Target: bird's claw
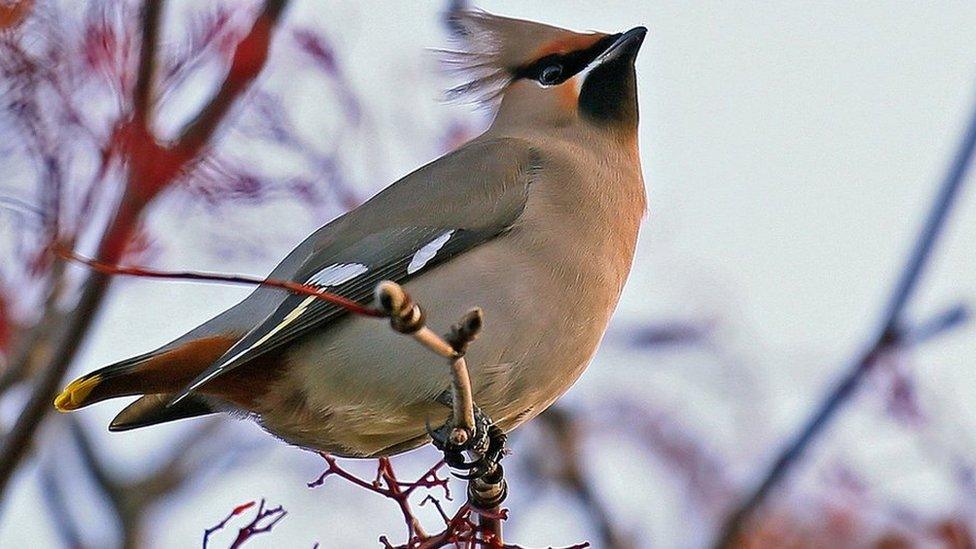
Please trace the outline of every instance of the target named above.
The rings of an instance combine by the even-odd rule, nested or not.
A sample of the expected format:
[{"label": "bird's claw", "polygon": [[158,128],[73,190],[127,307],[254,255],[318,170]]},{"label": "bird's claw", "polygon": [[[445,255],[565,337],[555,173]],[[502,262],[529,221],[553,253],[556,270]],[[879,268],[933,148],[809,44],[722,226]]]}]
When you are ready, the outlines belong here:
[{"label": "bird's claw", "polygon": [[[480,478],[493,471],[504,454],[506,435],[479,408],[475,406],[475,433],[469,433],[465,441],[459,444],[452,440],[452,433],[455,428],[452,417],[441,427],[434,429],[427,423],[426,429],[434,444],[444,455],[446,463],[453,469],[463,470],[467,473],[454,473],[457,478],[468,480]],[[471,461],[466,461],[464,453],[469,452],[478,457]]]}]

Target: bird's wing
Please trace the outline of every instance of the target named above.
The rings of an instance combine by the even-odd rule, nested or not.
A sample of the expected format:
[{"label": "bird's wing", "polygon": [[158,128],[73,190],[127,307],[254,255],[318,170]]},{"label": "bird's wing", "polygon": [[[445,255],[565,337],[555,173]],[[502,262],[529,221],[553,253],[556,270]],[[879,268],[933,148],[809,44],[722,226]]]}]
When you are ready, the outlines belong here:
[{"label": "bird's wing", "polygon": [[[371,303],[375,286],[384,279],[402,283],[507,231],[523,212],[533,174],[542,167],[539,156],[524,141],[507,139],[472,144],[410,174],[357,209],[325,226],[300,245],[271,275],[315,286],[363,304]],[[307,334],[325,329],[347,313],[344,309],[334,304],[307,295],[289,295],[274,311],[245,335],[173,400],[174,404],[216,377]]]}]

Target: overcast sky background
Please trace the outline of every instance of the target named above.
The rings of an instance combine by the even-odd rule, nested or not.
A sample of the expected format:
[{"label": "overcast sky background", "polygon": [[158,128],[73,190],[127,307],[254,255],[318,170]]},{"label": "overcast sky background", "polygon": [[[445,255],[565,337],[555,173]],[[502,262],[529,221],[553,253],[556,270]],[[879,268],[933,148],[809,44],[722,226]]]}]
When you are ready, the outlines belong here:
[{"label": "overcast sky background", "polygon": [[[603,2],[595,3],[487,1],[478,4],[486,10],[583,30],[623,31],[640,24],[651,30],[638,60],[642,155],[650,205],[634,270],[604,350],[566,399],[580,409],[596,409],[611,395],[625,394],[677,415],[686,427],[730,460],[731,473],[745,485],[760,472],[782,440],[814,406],[875,329],[885,303],[976,101],[976,5],[972,2]],[[372,126],[353,174],[368,195],[436,155],[436,125],[461,107],[440,105],[426,72],[434,68],[424,48],[447,45],[436,13],[442,3],[299,1],[287,12],[288,21],[323,29],[335,43],[352,84],[363,97]],[[876,482],[882,498],[932,514],[959,508],[973,494],[960,494],[940,466],[949,452],[976,453],[976,338],[971,324],[920,348],[911,358],[925,412],[934,421],[933,439],[921,441],[890,425],[870,387],[815,450],[817,461],[843,456]],[[258,447],[233,474],[210,476],[205,485],[165,505],[152,532],[156,547],[193,546],[204,530],[237,504],[262,497],[291,511],[272,535],[257,538],[247,547],[375,547],[379,533],[403,536],[395,508],[336,482],[316,491],[304,488],[321,468],[318,458],[257,435]],[[119,280],[74,373],[156,347],[203,321],[246,294],[244,289]],[[261,232],[281,249],[215,258],[215,244],[201,235],[202,220],[164,200],[148,223],[165,245],[158,266],[263,273],[311,230],[328,220],[288,207],[243,208],[233,225],[240,239]],[[600,489],[627,528],[659,546],[698,546],[706,533],[690,534],[682,497],[654,467],[641,471],[626,467],[627,456],[593,456],[594,463],[608,464]],[[976,190],[969,181],[911,312],[919,320],[958,302],[976,303]],[[635,351],[620,344],[629,327],[653,321],[721,318],[723,340],[738,358],[739,369],[689,356]],[[510,539],[531,546],[574,543],[588,536],[572,512],[560,513],[559,493],[520,494],[514,484]],[[35,471],[26,467],[0,519],[0,547],[57,545],[39,505]],[[99,437],[120,468],[139,468],[180,425]],[[314,81],[272,70],[265,79],[299,103],[308,124],[328,119]],[[80,415],[85,424],[105,425],[122,405],[106,403]],[[818,476],[804,466],[796,482],[816,485]],[[187,92],[187,105],[206,97],[206,86]],[[408,470],[433,459],[433,453],[404,462]],[[108,519],[97,507],[85,510],[95,522]],[[243,423],[235,431],[248,438],[258,429]],[[370,154],[382,154],[381,167],[369,166]],[[762,404],[743,408],[743,398]]]}]

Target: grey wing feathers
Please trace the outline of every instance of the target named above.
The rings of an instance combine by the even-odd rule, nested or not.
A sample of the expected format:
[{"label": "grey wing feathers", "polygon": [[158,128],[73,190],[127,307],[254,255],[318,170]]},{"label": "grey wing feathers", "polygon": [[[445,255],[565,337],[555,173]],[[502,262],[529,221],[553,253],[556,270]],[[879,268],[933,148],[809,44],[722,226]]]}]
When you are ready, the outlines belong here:
[{"label": "grey wing feathers", "polygon": [[[376,284],[383,280],[402,282],[495,237],[509,229],[522,213],[533,172],[538,168],[539,160],[535,152],[521,141],[505,140],[480,145],[487,148],[471,150],[466,147],[440,161],[455,164],[437,169],[437,163],[429,165],[408,176],[359,208],[319,230],[294,252],[305,256],[288,276],[291,280],[315,285],[363,304],[371,303]],[[230,370],[316,330],[324,329],[347,313],[341,307],[309,296],[289,294],[274,311],[243,337],[173,400],[173,405],[204,384]],[[458,164],[466,164],[472,168],[461,181],[441,177],[461,177]],[[450,201],[458,206],[444,211],[435,201]],[[472,159],[456,157],[466,152]]]}]

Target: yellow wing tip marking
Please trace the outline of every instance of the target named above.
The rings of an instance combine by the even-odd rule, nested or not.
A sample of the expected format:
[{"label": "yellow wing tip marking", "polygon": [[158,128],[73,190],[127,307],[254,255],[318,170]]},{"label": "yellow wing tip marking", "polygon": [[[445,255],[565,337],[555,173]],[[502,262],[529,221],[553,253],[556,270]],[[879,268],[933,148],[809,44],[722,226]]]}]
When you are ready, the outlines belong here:
[{"label": "yellow wing tip marking", "polygon": [[54,406],[58,411],[63,413],[78,409],[83,404],[85,399],[91,392],[101,381],[101,376],[96,375],[79,378],[70,383],[54,400]]}]

